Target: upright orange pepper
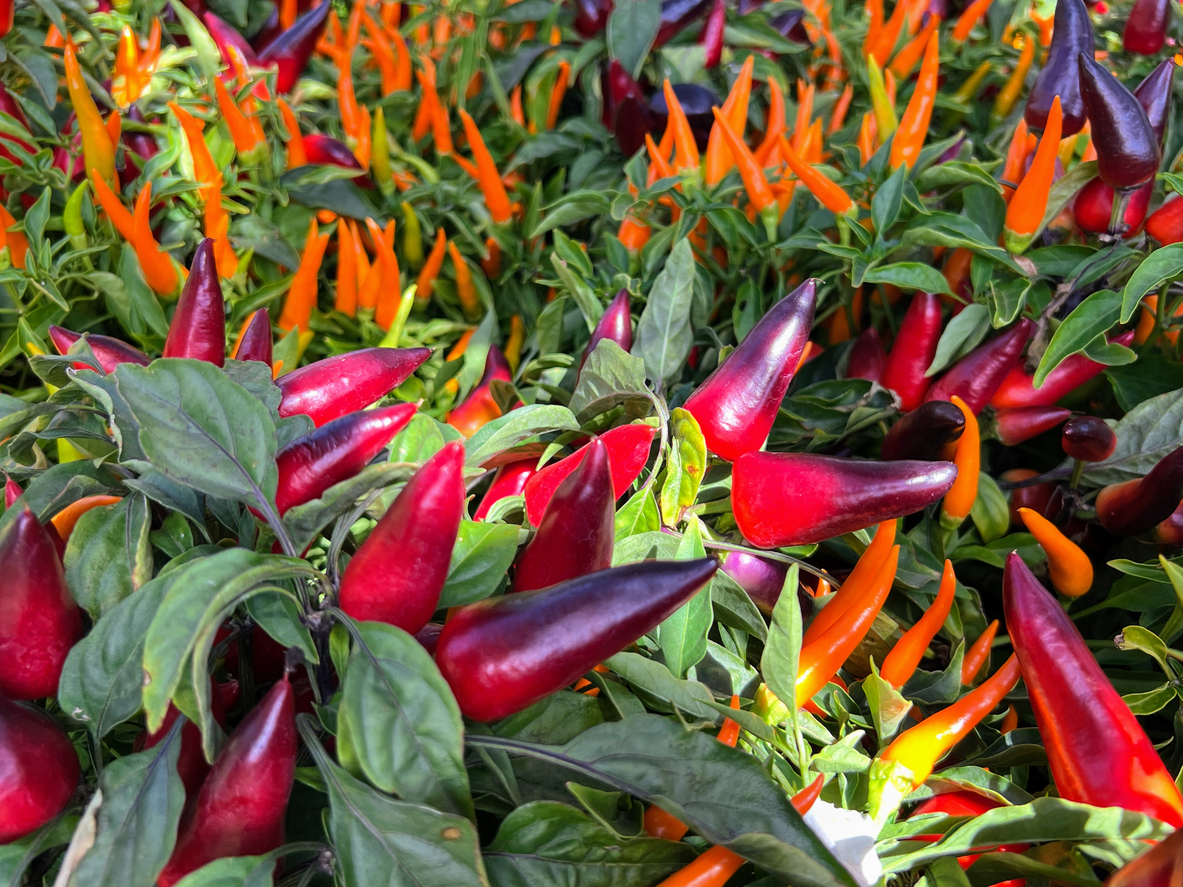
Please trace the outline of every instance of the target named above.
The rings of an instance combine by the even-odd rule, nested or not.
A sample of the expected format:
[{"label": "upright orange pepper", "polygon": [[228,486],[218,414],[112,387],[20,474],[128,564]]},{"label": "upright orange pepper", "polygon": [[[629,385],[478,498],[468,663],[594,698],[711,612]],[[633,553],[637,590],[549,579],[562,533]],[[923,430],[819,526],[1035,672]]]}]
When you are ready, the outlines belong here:
[{"label": "upright orange pepper", "polygon": [[551,130],[556,126],[561,105],[567,90],[570,71],[570,64],[565,60],[560,60],[555,82],[550,95],[546,119],[546,129]]},{"label": "upright orange pepper", "polygon": [[450,119],[446,105],[436,97],[432,113],[432,134],[438,155],[449,155],[453,154],[454,146],[451,131]]},{"label": "upright orange pepper", "polygon": [[361,125],[361,115],[352,80],[352,53],[351,49],[340,56],[338,63],[338,79],[337,92],[340,120],[342,128],[348,139],[353,140],[357,139]]},{"label": "upright orange pepper", "polygon": [[289,131],[289,137],[286,143],[287,151],[286,169],[292,169],[307,164],[307,157],[302,135],[300,131],[298,122],[291,108],[283,98],[279,98],[277,102],[285,128]]},{"label": "upright orange pepper", "polygon": [[992,111],[995,118],[1005,118],[1010,112],[1023,90],[1026,76],[1033,62],[1036,48],[1036,41],[1031,39],[1030,35],[1024,34],[1022,38],[1023,42],[1019,58],[1011,74],[996,96]]},{"label": "upright orange pepper", "polygon": [[494,222],[499,224],[508,221],[512,215],[512,210],[508,196],[495,163],[487,148],[478,128],[466,110],[460,108],[459,112],[467,139],[479,172],[478,184],[484,194],[486,205]]},{"label": "upright orange pepper", "polygon": [[64,61],[66,84],[77,122],[82,141],[84,169],[88,175],[94,169],[110,185],[117,186],[115,163],[115,147],[83,76],[74,45],[72,40],[65,45]]},{"label": "upright orange pepper", "polygon": [[832,135],[837,132],[843,127],[853,99],[854,89],[852,84],[847,84],[840,95],[831,112],[830,121],[826,130],[828,134]]},{"label": "upright orange pepper", "polygon": [[812,112],[816,90],[813,83],[806,84],[802,79],[797,79],[797,106],[793,131],[790,141],[796,151],[800,153],[812,119]]},{"label": "upright orange pepper", "polygon": [[24,269],[26,265],[26,254],[28,250],[28,241],[22,230],[7,230],[16,226],[16,220],[7,209],[0,203],[0,234],[2,238],[0,242],[0,248],[6,245],[9,250],[10,259],[13,265],[19,269]]},{"label": "upright orange pepper", "polygon": [[522,100],[522,86],[519,82],[514,88],[510,97],[510,111],[511,119],[520,126],[526,126]]},{"label": "upright orange pepper", "polygon": [[849,196],[841,187],[807,163],[800,157],[783,135],[780,140],[782,156],[792,171],[822,205],[837,215],[848,215],[857,211],[857,207]]},{"label": "upright orange pepper", "polygon": [[911,168],[918,158],[926,137],[934,107],[939,75],[939,34],[934,30],[929,37],[915,89],[896,130],[890,154],[890,166],[895,169],[902,165]]},{"label": "upright orange pepper", "polygon": [[774,240],[779,219],[779,208],[762,169],[747,145],[734,133],[726,120],[718,109],[714,107],[715,125],[719,127],[740,173],[750,203],[763,220],[770,240]]},{"label": "upright orange pepper", "polygon": [[204,209],[204,234],[214,240],[214,249],[215,263],[220,277],[229,278],[236,274],[238,261],[228,237],[229,216],[222,204],[222,179],[220,175],[208,192]]},{"label": "upright orange pepper", "polygon": [[472,277],[471,269],[459,252],[454,241],[449,241],[447,245],[448,251],[452,259],[456,278],[457,296],[465,316],[471,319],[477,319],[481,313],[481,306]]},{"label": "upright orange pepper", "polygon": [[394,49],[397,53],[397,61],[395,73],[395,91],[410,91],[413,82],[412,61],[409,49],[401,33],[397,27],[392,27],[387,32]]},{"label": "upright orange pepper", "polygon": [[314,217],[309,223],[309,227],[300,264],[294,276],[285,301],[279,324],[282,330],[299,329],[302,333],[307,331],[312,312],[317,303],[318,283],[318,276],[329,235],[319,233],[317,221]]},{"label": "upright orange pepper", "polygon": [[415,300],[418,305],[422,307],[428,303],[433,293],[434,283],[437,278],[442,267],[448,243],[444,230],[441,226],[437,231],[434,245],[425,262],[417,280]]},{"label": "upright orange pepper", "polygon": [[231,96],[220,78],[214,78],[216,98],[221,112],[231,134],[236,149],[241,159],[254,159],[262,145],[258,132]]},{"label": "upright orange pepper", "polygon": [[953,486],[944,497],[941,508],[942,522],[956,526],[960,524],[968,515],[977,496],[980,467],[980,438],[977,418],[960,397],[955,395],[950,399],[962,412],[965,418],[965,428],[956,445],[954,460],[958,470]]},{"label": "upright orange pepper", "polygon": [[[430,91],[426,88],[422,89],[420,99],[412,125],[411,132],[411,137],[413,141],[417,142],[423,139],[431,130],[434,117],[434,105],[438,98],[433,86]],[[415,75],[421,85],[426,81],[433,82],[434,76],[429,69],[425,71],[416,71]]]},{"label": "upright orange pepper", "polygon": [[870,544],[859,559],[855,567],[834,597],[817,614],[804,632],[802,644],[807,645],[818,639],[822,634],[839,621],[844,612],[857,600],[863,596],[895,543],[896,521],[885,521],[878,526]]},{"label": "upright orange pepper", "polygon": [[952,34],[952,38],[955,42],[962,43],[967,39],[974,26],[984,17],[993,0],[972,0],[959,17]]},{"label": "upright orange pepper", "polygon": [[993,620],[974,643],[970,647],[964,655],[962,667],[961,683],[966,686],[971,685],[982,668],[989,660],[993,642],[999,626],[999,620]]},{"label": "upright orange pepper", "polygon": [[380,274],[380,286],[375,313],[375,322],[385,330],[389,329],[397,314],[401,299],[401,275],[394,249],[395,237],[395,224],[393,219],[388,222],[384,230],[371,218],[367,218],[366,223],[376,247],[377,266]]},{"label": "upright orange pepper", "polygon": [[882,31],[885,16],[883,0],[865,0],[864,6],[867,14],[867,29],[862,46],[862,54],[864,58],[868,56],[872,48],[877,42]]},{"label": "upright orange pepper", "polygon": [[652,233],[651,229],[648,225],[629,214],[622,222],[617,231],[617,238],[630,253],[634,253],[643,248],[648,241]]},{"label": "upright orange pepper", "polygon": [[1055,170],[1055,163],[1060,141],[1062,122],[1062,114],[1059,95],[1053,101],[1045,128],[1036,150],[1033,162],[1017,188],[1008,205],[1004,228],[1004,243],[1008,251],[1021,254],[1030,244],[1039,228],[1046,210]]},{"label": "upright orange pepper", "polygon": [[356,315],[358,297],[357,260],[350,227],[343,219],[337,227],[338,253],[338,262],[336,280],[335,310],[352,318]]},{"label": "upright orange pepper", "polygon": [[[775,78],[769,78],[769,109],[764,138],[753,154],[762,169],[774,165],[779,145],[779,139],[784,133],[786,124],[785,103],[783,94]],[[709,171],[710,157],[708,152],[707,165]],[[737,128],[731,127],[737,133],[741,132]],[[707,183],[711,184],[708,171]]]},{"label": "upright orange pepper", "polygon": [[1034,139],[1029,133],[1025,119],[1020,118],[1009,145],[1002,172],[1003,197],[1009,201],[1022,177],[1026,158],[1029,152],[1029,139]]},{"label": "upright orange pepper", "polygon": [[384,29],[373,18],[368,11],[362,9],[362,17],[370,36],[370,40],[362,42],[370,51],[379,69],[383,96],[388,96],[397,91],[398,75],[398,60]]},{"label": "upright orange pepper", "polygon": [[907,17],[909,0],[897,0],[891,16],[884,25],[876,40],[871,46],[867,56],[875,60],[881,67],[885,66],[890,58],[902,31]]},{"label": "upright orange pepper", "polygon": [[203,134],[203,124],[175,102],[171,102],[167,105],[176,117],[185,133],[193,160],[195,180],[204,187],[200,191],[204,195],[220,175]]},{"label": "upright orange pepper", "polygon": [[879,675],[892,686],[898,689],[906,683],[915,671],[929,645],[948,617],[954,598],[956,579],[951,561],[946,560],[937,595],[932,604],[923,615],[895,644],[884,660]]},{"label": "upright orange pepper", "polygon": [[487,258],[481,260],[481,267],[487,278],[491,280],[499,276],[501,268],[502,248],[496,239],[492,237],[487,237],[485,243],[486,250],[488,254]]},{"label": "upright orange pepper", "polygon": [[1068,597],[1078,597],[1088,592],[1093,583],[1094,571],[1089,557],[1058,528],[1041,514],[1029,508],[1020,508],[1019,513],[1027,528],[1047,554],[1051,583],[1056,590]]},{"label": "upright orange pepper", "polygon": [[941,17],[936,15],[930,15],[928,22],[920,32],[898,52],[888,67],[889,71],[900,81],[906,80],[911,74],[916,65],[925,55],[932,34],[938,33]]},{"label": "upright orange pepper", "polygon": [[504,351],[505,358],[511,369],[511,373],[516,374],[521,358],[521,353],[525,334],[524,325],[520,316],[516,314],[511,316],[510,325],[510,332]]},{"label": "upright orange pepper", "polygon": [[135,238],[135,225],[132,213],[125,208],[120,199],[107,184],[95,169],[90,175],[92,185],[97,203],[120,235],[131,244]]},{"label": "upright orange pepper", "polygon": [[158,295],[171,295],[175,293],[180,283],[180,277],[171,256],[159,247],[152,232],[149,218],[151,199],[151,183],[147,183],[137,197],[133,217],[133,237],[131,241],[147,283]]},{"label": "upright orange pepper", "polygon": [[679,172],[695,169],[699,166],[700,158],[696,143],[686,115],[667,77],[663,87],[668,109],[668,127],[672,128],[674,143],[674,168]]},{"label": "upright orange pepper", "polygon": [[864,112],[857,140],[857,145],[860,157],[860,163],[863,167],[869,162],[875,151],[874,138],[874,130],[875,120],[872,112]]},{"label": "upright orange pepper", "polygon": [[[752,81],[753,57],[749,56],[736,79],[722,107],[722,112],[734,131],[742,137],[746,124]],[[718,184],[731,168],[734,162],[718,125],[711,128],[704,160],[704,180],[709,187]],[[780,131],[784,129],[784,118],[783,95],[777,110],[775,96],[770,99],[769,126],[771,130],[778,112],[781,120]],[[775,87],[775,82],[770,79],[770,88]]]}]

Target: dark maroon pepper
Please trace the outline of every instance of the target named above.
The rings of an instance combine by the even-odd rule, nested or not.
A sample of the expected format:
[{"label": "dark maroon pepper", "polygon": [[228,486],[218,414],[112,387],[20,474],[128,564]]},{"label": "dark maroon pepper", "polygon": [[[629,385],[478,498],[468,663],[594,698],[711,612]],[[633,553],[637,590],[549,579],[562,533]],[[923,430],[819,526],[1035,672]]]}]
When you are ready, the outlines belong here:
[{"label": "dark maroon pepper", "polygon": [[1138,99],[1103,66],[1093,59],[1091,47],[1088,54],[1082,53],[1078,56],[1082,95],[1090,123],[1093,142],[1097,150],[1097,161],[1100,178],[1115,191],[1131,190],[1153,179],[1161,160],[1159,139]]},{"label": "dark maroon pepper", "polygon": [[275,66],[277,70],[276,89],[281,94],[285,94],[293,88],[306,66],[324,29],[332,3],[321,3],[320,5],[299,16],[292,26],[278,35],[258,53],[258,62],[262,67]]},{"label": "dark maroon pepper", "polygon": [[574,26],[577,32],[587,40],[605,30],[608,19],[614,7],[612,0],[574,0],[575,14]]},{"label": "dark maroon pepper", "polygon": [[654,44],[654,48],[660,47],[698,18],[705,14],[712,0],[662,0],[659,29]]},{"label": "dark maroon pepper", "polygon": [[1117,443],[1116,434],[1104,420],[1090,416],[1079,416],[1068,421],[1062,431],[1061,441],[1064,452],[1071,458],[1087,462],[1100,462],[1109,458],[1115,450]]},{"label": "dark maroon pepper", "polygon": [[874,327],[870,327],[859,335],[851,349],[848,362],[847,377],[864,379],[879,382],[882,378],[886,362],[886,355],[880,335]]},{"label": "dark maroon pepper", "polygon": [[1144,477],[1104,487],[1098,495],[1095,504],[1097,517],[1104,529],[1117,536],[1137,535],[1146,531],[1170,517],[1183,499],[1183,446],[1163,457]]},{"label": "dark maroon pepper", "polygon": [[881,444],[881,458],[888,461],[908,460],[939,461],[946,447],[959,439],[965,428],[965,417],[960,408],[948,401],[930,401],[905,414],[892,425]]},{"label": "dark maroon pepper", "polygon": [[804,9],[795,9],[778,14],[769,20],[769,24],[783,37],[799,44],[808,45],[812,42],[804,25],[805,13]]},{"label": "dark maroon pepper", "polygon": [[782,592],[788,568],[784,563],[744,552],[733,551],[727,553],[720,569],[741,586],[761,611],[771,613]]},{"label": "dark maroon pepper", "polygon": [[234,359],[242,361],[260,361],[271,367],[273,360],[272,328],[267,308],[260,308],[253,313],[238,342],[233,355]]},{"label": "dark maroon pepper", "polygon": [[[129,363],[145,366],[150,362],[150,358],[133,346],[112,337],[95,334],[87,334],[87,341],[95,357],[105,373],[111,373],[118,364]],[[59,354],[65,355],[73,345],[82,338],[82,334],[51,324],[48,330],[50,339]],[[73,366],[77,369],[90,369],[87,364],[79,362]]]},{"label": "dark maroon pepper", "polygon": [[1031,130],[1037,133],[1042,133],[1055,96],[1060,97],[1063,116],[1062,137],[1077,133],[1082,129],[1086,119],[1086,112],[1080,86],[1080,76],[1077,58],[1081,53],[1093,54],[1094,48],[1094,37],[1092,24],[1084,0],[1062,0],[1055,5],[1053,35],[1046,61],[1028,95],[1024,116]]},{"label": "dark maroon pepper", "polygon": [[342,141],[318,132],[302,136],[308,163],[315,165],[329,165],[349,169],[357,169],[358,173],[353,180],[361,187],[368,189],[375,187],[372,181],[350,149]]},{"label": "dark maroon pepper", "polygon": [[408,348],[402,349],[377,347],[354,351],[320,360],[280,377],[277,382],[282,395],[279,411],[281,416],[308,414],[318,427],[345,414],[362,409],[376,402],[405,381],[432,354],[429,348]]},{"label": "dark maroon pepper", "polygon": [[598,322],[585,349],[580,364],[580,368],[601,340],[610,339],[620,346],[625,352],[631,351],[632,343],[631,306],[630,295],[627,289],[621,289],[613,299]]},{"label": "dark maroon pepper", "polygon": [[206,361],[220,367],[224,365],[226,348],[225,303],[213,254],[214,239],[206,238],[198,246],[174,313],[164,347],[162,356],[166,358],[188,358]]},{"label": "dark maroon pepper", "polygon": [[1134,90],[1134,95],[1145,111],[1152,128],[1161,141],[1164,134],[1171,104],[1173,77],[1176,66],[1173,57],[1169,57],[1157,66]]},{"label": "dark maroon pepper", "polygon": [[654,130],[653,112],[642,88],[617,60],[612,59],[605,73],[605,125],[613,130],[622,153],[630,157],[644,145],[644,136]]},{"label": "dark maroon pepper", "polygon": [[950,400],[953,395],[958,395],[975,414],[981,412],[1017,362],[1030,334],[1033,324],[1025,317],[1011,329],[980,346],[948,370],[927,393],[926,400]]}]

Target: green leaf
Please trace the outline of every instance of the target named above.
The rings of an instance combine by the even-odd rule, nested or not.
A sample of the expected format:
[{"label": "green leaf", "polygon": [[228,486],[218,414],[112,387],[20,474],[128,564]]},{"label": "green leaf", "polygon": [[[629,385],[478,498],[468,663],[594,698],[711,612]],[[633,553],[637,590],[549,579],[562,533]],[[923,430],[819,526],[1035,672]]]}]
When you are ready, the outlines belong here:
[{"label": "green leaf", "polygon": [[1010,522],[1009,507],[1005,497],[992,477],[984,472],[980,472],[976,498],[971,508],[970,516],[984,543],[989,543],[1006,535]]},{"label": "green leaf", "polygon": [[700,682],[676,678],[662,663],[631,652],[621,652],[609,658],[605,663],[611,671],[625,680],[652,707],[662,711],[679,712],[688,717],[716,722],[722,719],[712,707],[713,697],[709,688]]},{"label": "green leaf", "polygon": [[1087,297],[1066,317],[1056,330],[1039,362],[1033,382],[1037,388],[1043,384],[1049,373],[1067,357],[1084,349],[1118,322],[1122,296],[1112,290],[1100,290]]},{"label": "green leaf", "polygon": [[399,463],[387,462],[370,465],[356,475],[331,487],[322,494],[320,498],[289,509],[283,516],[283,522],[296,550],[302,551],[311,544],[329,523],[349,511],[357,502],[376,490],[408,479],[414,472],[416,466]]},{"label": "green leaf", "polygon": [[557,405],[529,404],[515,409],[483,426],[466,443],[466,465],[480,466],[507,450],[511,449],[543,433],[558,431],[578,431],[580,426],[570,409]]},{"label": "green leaf", "polygon": [[706,469],[707,453],[705,438],[694,416],[683,408],[676,408],[670,414],[670,448],[667,460],[665,480],[660,493],[660,505],[662,517],[666,526],[675,527],[681,520],[684,512],[695,503],[700,485]]},{"label": "green leaf", "polygon": [[931,378],[959,359],[969,353],[981,343],[991,326],[989,311],[984,305],[975,303],[967,306],[958,314],[950,320],[945,329],[941,334],[933,361],[926,371],[925,376]]},{"label": "green leaf", "polygon": [[617,512],[615,518],[615,538],[617,542],[626,537],[660,530],[660,517],[653,495],[647,487],[642,487]]},{"label": "green leaf", "polygon": [[1141,262],[1128,279],[1122,292],[1119,320],[1124,324],[1131,319],[1143,297],[1150,293],[1159,289],[1163,284],[1176,279],[1183,275],[1183,243],[1176,243],[1161,247],[1151,253]]},{"label": "green leaf", "polygon": [[554,801],[535,801],[519,807],[503,820],[493,841],[483,852],[491,883],[497,887],[562,887],[573,884],[606,887],[650,887],[691,861],[696,853],[685,843],[641,836],[623,841],[591,817],[571,806]]},{"label": "green leaf", "polygon": [[881,677],[876,669],[863,680],[862,687],[865,693],[875,727],[876,737],[881,747],[885,746],[898,731],[913,706],[899,691]]},{"label": "green leaf", "polygon": [[121,502],[92,509],[80,518],[68,540],[64,561],[67,582],[76,601],[95,618],[111,609],[150,579],[153,566],[149,535],[151,518],[145,497],[137,495],[124,498]]},{"label": "green leaf", "polygon": [[[712,614],[710,588],[709,582],[687,602],[659,625],[657,629],[657,638],[668,669],[677,677],[681,677],[705,655],[707,635],[712,625]],[[695,518],[691,520],[677,551],[676,559],[691,559],[705,556],[699,521]]]},{"label": "green leaf", "polygon": [[863,278],[865,283],[878,283],[895,285],[903,289],[923,291],[933,293],[950,293],[949,286],[942,273],[930,265],[918,262],[905,261],[887,265],[874,267],[867,271]]},{"label": "green leaf", "polygon": [[901,164],[875,191],[871,204],[872,230],[881,235],[893,226],[903,205],[904,186],[907,180],[908,169]]},{"label": "green leaf", "polygon": [[424,413],[416,413],[406,427],[401,430],[392,442],[390,462],[421,463],[426,461],[450,441],[463,439],[462,435],[453,427],[440,422]]},{"label": "green leaf", "polygon": [[647,56],[657,35],[661,19],[661,0],[621,0],[611,12],[606,29],[606,39],[610,57],[620,62],[621,66],[635,78],[639,76],[642,63]]},{"label": "green leaf", "polygon": [[147,367],[122,363],[113,373],[116,384],[138,426],[138,441],[148,460],[169,479],[212,496],[251,504],[261,508],[273,503],[277,482],[275,426],[269,409],[244,388],[229,380],[220,368],[200,360],[158,359]]},{"label": "green leaf", "polygon": [[799,658],[803,634],[803,621],[797,591],[799,584],[799,569],[795,563],[789,569],[780,595],[774,608],[766,642],[760,664],[760,670],[769,689],[789,706],[796,698]]},{"label": "green leaf", "polygon": [[217,76],[222,66],[220,51],[205,26],[191,10],[178,0],[173,0],[170,5],[180,22],[191,45],[195,48],[198,61],[207,81],[211,81]]},{"label": "green leaf", "polygon": [[349,736],[360,767],[373,785],[408,802],[420,803],[469,817],[473,815],[463,751],[463,726],[458,706],[430,655],[415,638],[395,626],[363,621],[357,625],[357,643],[346,674],[339,716],[349,720]]},{"label": "green leaf", "polygon": [[463,605],[487,598],[498,590],[517,553],[518,543],[518,528],[513,525],[462,520],[453,552],[447,580],[441,593],[439,607],[444,608]]},{"label": "green leaf", "polygon": [[184,786],[175,770],[181,744],[181,725],[179,721],[163,741],[151,749],[111,761],[102,771],[98,788],[102,798],[98,811],[94,843],[82,859],[69,883],[81,887],[151,887],[172,853],[185,796]]},{"label": "green leaf", "polygon": [[191,873],[177,883],[176,887],[273,887],[273,875],[277,862],[285,847],[264,856],[230,857],[218,859]]},{"label": "green leaf", "polygon": [[1009,325],[1019,317],[1027,303],[1031,291],[1037,284],[1034,280],[1018,279],[1000,283],[991,278],[986,289],[986,301],[991,317],[991,325],[997,330]]},{"label": "green leaf", "polygon": [[663,269],[654,282],[638,324],[634,349],[644,360],[647,377],[657,385],[680,372],[692,346],[692,333],[690,321],[690,308],[693,297],[693,284],[696,271],[693,253],[688,240],[684,238],[675,244]]},{"label": "green leaf", "polygon": [[578,421],[584,422],[623,405],[625,421],[646,418],[652,407],[652,401],[645,383],[645,365],[643,360],[624,351],[615,341],[603,338],[589,356],[579,373],[577,383],[569,404]]}]

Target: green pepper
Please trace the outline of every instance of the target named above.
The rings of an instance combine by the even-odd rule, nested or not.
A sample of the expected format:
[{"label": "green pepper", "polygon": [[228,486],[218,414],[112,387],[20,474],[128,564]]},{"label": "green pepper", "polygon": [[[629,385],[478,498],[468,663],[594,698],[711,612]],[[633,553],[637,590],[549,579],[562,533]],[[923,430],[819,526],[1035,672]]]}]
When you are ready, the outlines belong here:
[{"label": "green pepper", "polygon": [[423,247],[421,224],[412,206],[404,200],[401,204],[404,218],[403,229],[403,248],[405,257],[412,268],[417,269],[423,266],[425,259]]}]

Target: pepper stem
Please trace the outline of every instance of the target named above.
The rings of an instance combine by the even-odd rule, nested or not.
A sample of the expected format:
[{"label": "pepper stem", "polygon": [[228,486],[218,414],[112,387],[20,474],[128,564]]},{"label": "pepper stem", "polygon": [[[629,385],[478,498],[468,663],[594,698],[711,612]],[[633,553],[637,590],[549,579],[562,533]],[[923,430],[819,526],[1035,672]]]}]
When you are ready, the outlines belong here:
[{"label": "pepper stem", "polygon": [[1074,462],[1069,482],[1069,489],[1075,490],[1077,488],[1085,466],[1085,462],[1077,458]]},{"label": "pepper stem", "polygon": [[1107,231],[1113,237],[1120,238],[1127,227],[1124,220],[1125,211],[1133,192],[1129,189],[1115,192],[1111,211],[1111,215]]}]

